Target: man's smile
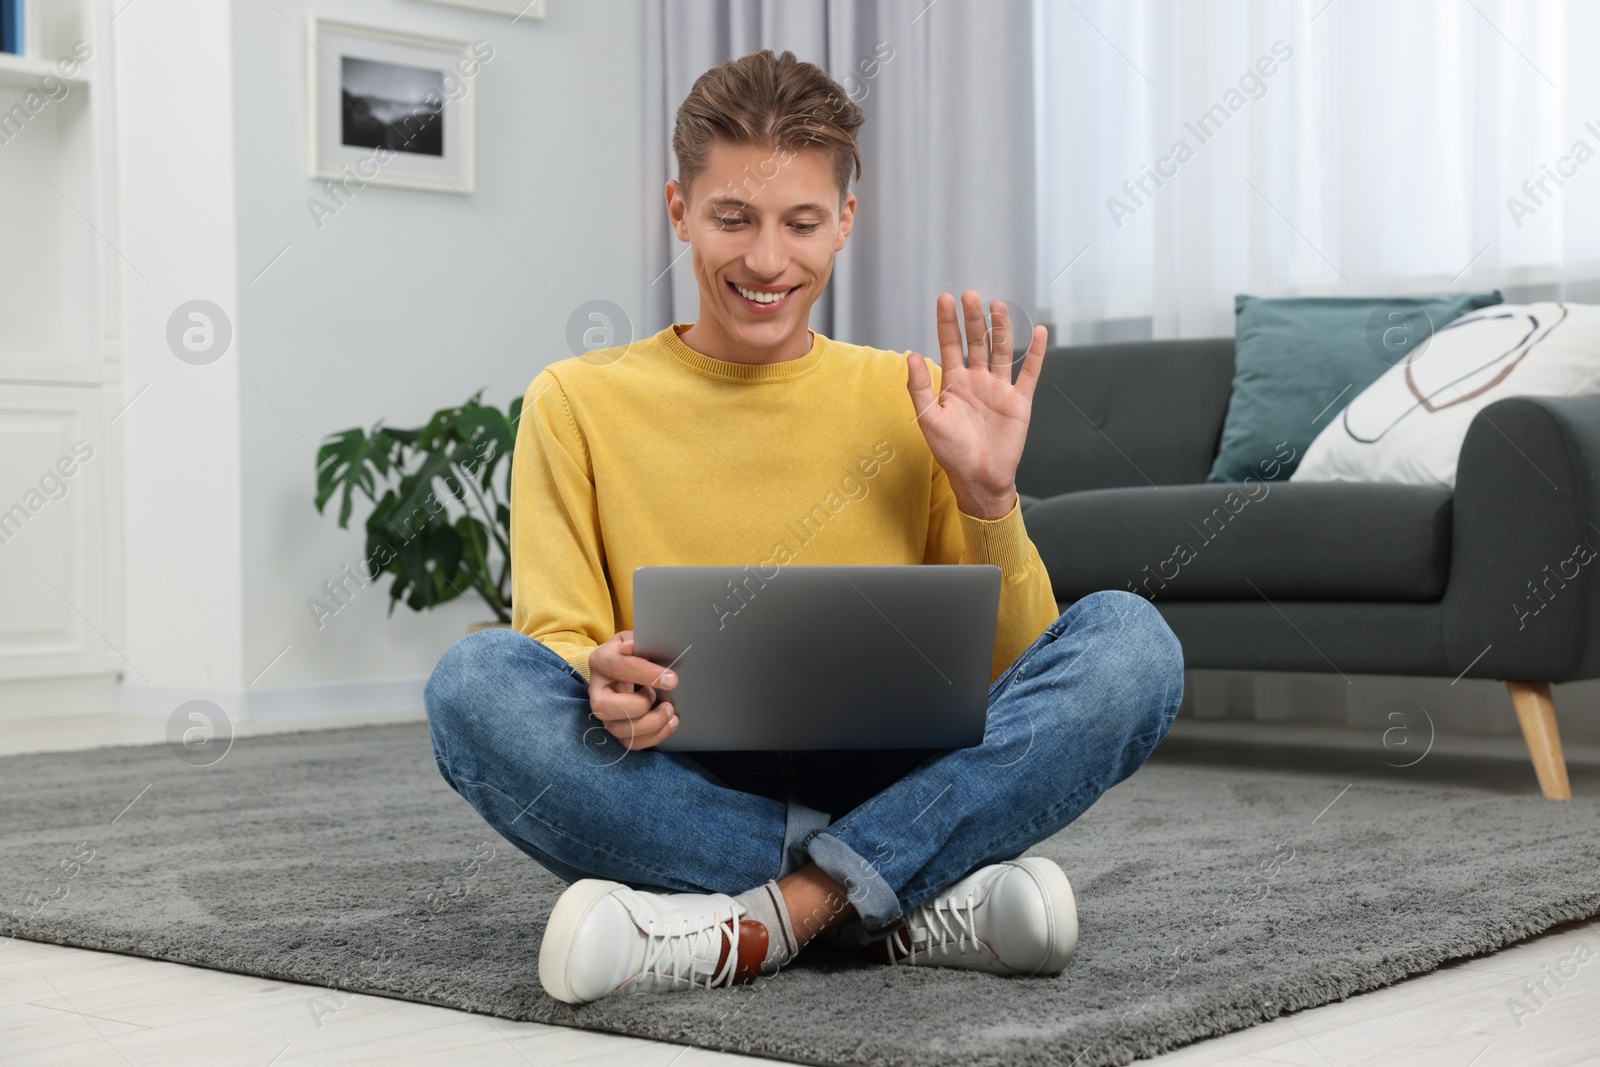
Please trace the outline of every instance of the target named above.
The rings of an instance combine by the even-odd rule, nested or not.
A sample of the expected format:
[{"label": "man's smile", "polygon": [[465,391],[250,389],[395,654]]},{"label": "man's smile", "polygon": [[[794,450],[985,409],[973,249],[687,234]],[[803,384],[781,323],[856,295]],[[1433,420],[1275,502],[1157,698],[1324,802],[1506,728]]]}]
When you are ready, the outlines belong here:
[{"label": "man's smile", "polygon": [[736,294],[743,305],[751,312],[757,314],[773,314],[786,305],[789,298],[800,286],[786,287],[767,286],[747,287],[730,281],[726,284]]}]

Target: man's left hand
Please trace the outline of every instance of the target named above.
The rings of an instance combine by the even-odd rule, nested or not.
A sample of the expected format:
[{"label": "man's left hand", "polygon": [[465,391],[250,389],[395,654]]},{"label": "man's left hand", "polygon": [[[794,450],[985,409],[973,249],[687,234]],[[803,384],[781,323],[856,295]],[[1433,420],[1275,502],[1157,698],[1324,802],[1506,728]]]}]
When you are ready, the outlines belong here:
[{"label": "man's left hand", "polygon": [[941,357],[941,392],[934,396],[931,376],[922,355],[912,352],[907,357],[909,391],[930,452],[945,471],[961,512],[985,520],[1004,518],[1016,504],[1015,475],[1025,443],[1034,393],[1047,341],[1046,327],[1035,326],[1014,385],[1011,380],[1013,342],[1008,312],[1002,300],[991,302],[992,331],[987,327],[979,294],[969,290],[961,298],[967,342],[964,356],[955,298],[941,293],[935,305]]}]

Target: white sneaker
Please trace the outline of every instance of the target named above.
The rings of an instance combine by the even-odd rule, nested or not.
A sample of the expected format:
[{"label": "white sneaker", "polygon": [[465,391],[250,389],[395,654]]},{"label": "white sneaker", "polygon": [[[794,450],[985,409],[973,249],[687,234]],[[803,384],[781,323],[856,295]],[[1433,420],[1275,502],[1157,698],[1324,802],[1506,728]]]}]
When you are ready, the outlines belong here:
[{"label": "white sneaker", "polygon": [[539,975],[544,991],[557,1000],[575,1005],[618,994],[718,988],[755,977],[767,952],[766,928],[759,922],[741,919],[747,909],[726,894],[664,893],[641,891],[613,881],[586,878],[569,885],[552,909],[540,950]]},{"label": "white sneaker", "polygon": [[906,913],[906,925],[886,939],[890,962],[922,966],[944,966],[980,970],[1003,975],[1056,975],[1065,968],[1076,950],[1078,932],[1074,895],[1066,875],[1056,863],[1043,857],[1029,857],[982,867]]}]

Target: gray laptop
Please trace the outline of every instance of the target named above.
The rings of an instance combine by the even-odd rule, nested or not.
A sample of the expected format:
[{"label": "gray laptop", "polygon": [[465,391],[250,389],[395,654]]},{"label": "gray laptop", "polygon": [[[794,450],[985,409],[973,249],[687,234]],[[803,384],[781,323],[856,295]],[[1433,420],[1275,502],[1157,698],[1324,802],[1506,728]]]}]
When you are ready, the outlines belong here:
[{"label": "gray laptop", "polygon": [[962,748],[982,742],[998,611],[1001,571],[995,565],[788,565],[766,572],[742,566],[645,566],[633,571],[635,654],[674,668],[680,684],[660,694],[674,704],[680,727],[658,747],[666,751],[916,748]]}]

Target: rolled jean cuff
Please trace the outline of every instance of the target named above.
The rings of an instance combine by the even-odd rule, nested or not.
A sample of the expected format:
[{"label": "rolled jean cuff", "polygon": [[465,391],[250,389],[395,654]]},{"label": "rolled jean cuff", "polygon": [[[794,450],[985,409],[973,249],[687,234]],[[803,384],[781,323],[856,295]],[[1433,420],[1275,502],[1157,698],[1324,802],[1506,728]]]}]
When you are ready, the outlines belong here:
[{"label": "rolled jean cuff", "polygon": [[822,831],[813,831],[803,841],[806,854],[827,874],[846,888],[847,895],[868,935],[873,938],[884,936],[904,923],[897,895],[874,866],[835,836]]},{"label": "rolled jean cuff", "polygon": [[786,803],[786,824],[779,872],[775,878],[780,879],[805,865],[807,858],[804,842],[809,834],[827,827],[830,822],[829,814],[808,807],[790,798]]}]

